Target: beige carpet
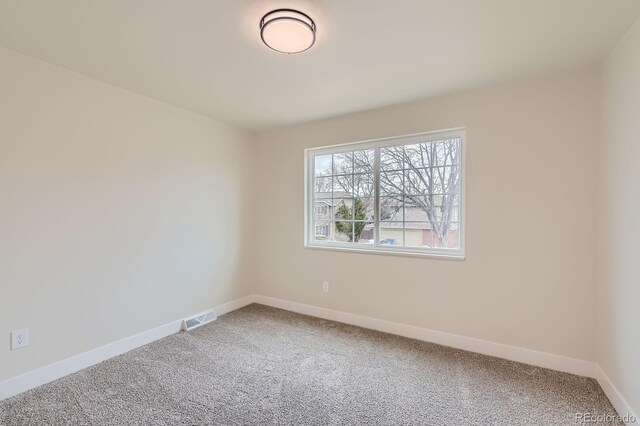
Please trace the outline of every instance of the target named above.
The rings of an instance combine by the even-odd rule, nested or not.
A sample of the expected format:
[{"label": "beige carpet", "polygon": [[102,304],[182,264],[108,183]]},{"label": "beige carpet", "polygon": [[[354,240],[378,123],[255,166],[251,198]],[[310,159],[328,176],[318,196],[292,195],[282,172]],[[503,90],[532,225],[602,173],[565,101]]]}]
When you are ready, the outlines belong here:
[{"label": "beige carpet", "polygon": [[576,412],[616,416],[615,411],[594,380],[304,316],[258,305],[252,305],[223,316],[213,323],[190,332],[182,332],[0,403],[0,425],[393,425],[575,425]]}]

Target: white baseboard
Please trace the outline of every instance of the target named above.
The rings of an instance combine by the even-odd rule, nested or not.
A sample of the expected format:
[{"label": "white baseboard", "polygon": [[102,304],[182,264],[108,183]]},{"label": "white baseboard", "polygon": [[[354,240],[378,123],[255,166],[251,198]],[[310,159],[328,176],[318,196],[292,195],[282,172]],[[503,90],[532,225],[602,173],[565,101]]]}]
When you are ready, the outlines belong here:
[{"label": "white baseboard", "polygon": [[[618,391],[603,371],[596,363],[568,357],[448,333],[354,314],[261,295],[250,295],[215,307],[216,315],[222,315],[253,303],[257,303],[294,312],[424,341],[550,369],[593,378],[597,380],[614,407],[621,416],[627,414],[638,418],[624,398]],[[0,382],[0,401],[75,372],[180,331],[182,319],[158,327],[100,347],[10,379]]]},{"label": "white baseboard", "polygon": [[550,369],[595,378],[595,363],[588,361],[517,347],[459,335],[383,320],[285,300],[256,294],[255,302],[266,305],[316,317],[344,323],[442,345],[510,360]]},{"label": "white baseboard", "polygon": [[637,422],[628,424],[637,425],[640,419],[634,412],[597,363],[493,342],[393,322],[310,305],[261,295],[255,295],[254,301],[261,304],[303,314],[384,332],[496,357],[554,370],[560,371],[596,379],[619,415],[635,418]]},{"label": "white baseboard", "polygon": [[596,378],[601,387],[616,410],[618,414],[624,417],[625,415],[629,419],[635,419],[635,421],[629,421],[624,424],[631,425],[638,425],[640,421],[640,417],[635,413],[631,407],[613,384],[609,378],[598,364],[596,367]]},{"label": "white baseboard", "polygon": [[[182,323],[182,318],[166,324],[108,344],[26,373],[0,382],[0,401],[73,373],[106,360],[180,331]],[[253,294],[218,306],[214,308],[217,315],[221,315],[255,302]]]},{"label": "white baseboard", "polygon": [[231,301],[217,306],[214,309],[217,315],[220,316],[230,312],[241,308],[250,304],[255,303],[255,296],[256,295],[253,294],[237,299]]}]

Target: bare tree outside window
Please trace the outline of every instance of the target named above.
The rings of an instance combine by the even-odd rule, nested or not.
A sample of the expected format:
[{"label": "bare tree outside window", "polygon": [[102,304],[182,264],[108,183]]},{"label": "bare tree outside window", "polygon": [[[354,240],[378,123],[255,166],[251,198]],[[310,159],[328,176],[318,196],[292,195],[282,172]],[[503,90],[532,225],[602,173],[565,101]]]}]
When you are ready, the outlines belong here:
[{"label": "bare tree outside window", "polygon": [[[423,143],[412,145],[386,147],[381,149],[380,167],[381,205],[381,220],[392,220],[397,217],[400,207],[406,209],[413,207],[419,208],[428,222],[435,237],[437,246],[446,248],[449,244],[449,233],[452,222],[458,220],[457,213],[459,205],[460,181],[460,143],[458,138],[440,141]],[[404,217],[406,221],[416,219]]]},{"label": "bare tree outside window", "polygon": [[[460,248],[461,202],[461,137],[455,136],[420,143],[415,136],[410,138],[412,142],[393,145],[386,143],[364,149],[357,149],[317,155],[311,158],[314,162],[313,186],[315,206],[322,205],[317,211],[313,223],[330,224],[330,235],[326,237],[327,241],[358,243],[373,243],[375,224],[379,230],[377,245],[432,248]],[[379,217],[374,217],[376,199],[379,203],[377,210]],[[380,194],[375,194],[377,177]]]}]

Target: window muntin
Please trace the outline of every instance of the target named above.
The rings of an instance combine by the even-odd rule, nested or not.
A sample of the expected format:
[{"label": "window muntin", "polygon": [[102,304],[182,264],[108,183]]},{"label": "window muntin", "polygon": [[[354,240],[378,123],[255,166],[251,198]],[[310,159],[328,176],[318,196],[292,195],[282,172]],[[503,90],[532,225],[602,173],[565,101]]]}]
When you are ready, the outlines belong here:
[{"label": "window muntin", "polygon": [[[307,219],[306,245],[348,249],[348,248],[463,257],[463,166],[464,130],[457,130],[307,150],[307,180],[312,184],[307,186],[307,211],[314,212]],[[319,226],[327,232],[318,232]]]},{"label": "window muntin", "polygon": [[373,244],[373,223],[375,207],[374,149],[365,149],[325,154],[313,155],[313,188],[312,199],[314,213],[313,222],[314,226],[321,224],[329,227],[329,232],[320,236],[316,231],[313,241],[360,244]]}]

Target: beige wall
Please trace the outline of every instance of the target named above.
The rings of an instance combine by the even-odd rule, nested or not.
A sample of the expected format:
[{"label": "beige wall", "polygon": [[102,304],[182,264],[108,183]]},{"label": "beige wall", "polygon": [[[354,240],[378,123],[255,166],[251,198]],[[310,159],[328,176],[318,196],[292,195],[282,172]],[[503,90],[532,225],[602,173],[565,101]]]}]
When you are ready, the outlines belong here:
[{"label": "beige wall", "polygon": [[[5,50],[0,50],[0,337],[0,381],[7,378],[166,323],[253,292],[248,241],[251,235],[250,196],[250,135],[214,121]],[[31,340],[28,348],[9,352],[9,331],[28,326]]]},{"label": "beige wall", "polygon": [[600,259],[598,296],[598,362],[607,375],[635,412],[640,415],[640,237],[640,19],[615,49],[604,65],[602,85],[602,129],[600,197]]},{"label": "beige wall", "polygon": [[[0,51],[0,333],[29,326],[31,346],[16,352],[0,347],[0,381],[33,369],[256,291],[265,295],[587,360],[595,360],[597,227],[598,145],[600,130],[600,73],[595,66],[437,98],[263,132],[255,138],[246,132],[2,49]],[[303,249],[303,152],[304,148],[456,127],[467,127],[466,261],[453,261]],[[638,373],[638,337],[626,315],[636,315],[638,270],[633,261],[638,205],[621,182],[638,181],[637,121],[629,115],[638,110],[638,24],[609,60],[605,69],[601,191],[603,204],[601,226],[616,218],[612,232],[601,233],[598,361],[637,408],[640,392],[625,372]],[[321,292],[321,281],[332,283],[328,295]]]},{"label": "beige wall", "polygon": [[[439,98],[375,110],[307,124],[270,130],[257,135],[258,210],[258,290],[261,294],[329,308],[587,360],[595,360],[595,335],[597,158],[599,131],[599,72],[596,66],[560,74],[533,78]],[[467,206],[466,261],[454,261],[303,249],[303,152],[305,148],[457,127],[467,127]],[[329,280],[332,289],[327,295],[321,292],[321,281]]]}]

